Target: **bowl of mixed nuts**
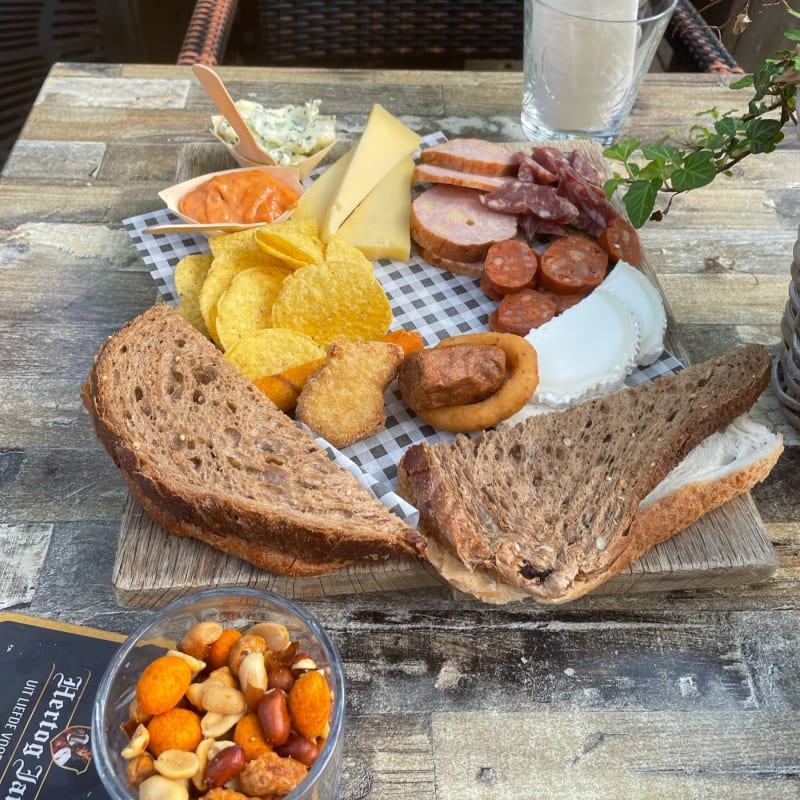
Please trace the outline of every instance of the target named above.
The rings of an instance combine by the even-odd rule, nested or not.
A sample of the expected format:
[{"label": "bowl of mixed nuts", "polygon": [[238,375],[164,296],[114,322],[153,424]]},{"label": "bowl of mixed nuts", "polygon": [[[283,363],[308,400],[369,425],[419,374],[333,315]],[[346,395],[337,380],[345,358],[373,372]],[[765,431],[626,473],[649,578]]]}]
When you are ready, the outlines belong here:
[{"label": "bowl of mixed nuts", "polygon": [[114,657],[101,681],[93,713],[92,744],[97,770],[110,796],[116,800],[245,800],[250,797],[335,798],[340,784],[344,717],[344,679],[337,647],[319,624],[305,609],[278,595],[254,589],[215,588],[184,597],[160,610],[126,640]]}]

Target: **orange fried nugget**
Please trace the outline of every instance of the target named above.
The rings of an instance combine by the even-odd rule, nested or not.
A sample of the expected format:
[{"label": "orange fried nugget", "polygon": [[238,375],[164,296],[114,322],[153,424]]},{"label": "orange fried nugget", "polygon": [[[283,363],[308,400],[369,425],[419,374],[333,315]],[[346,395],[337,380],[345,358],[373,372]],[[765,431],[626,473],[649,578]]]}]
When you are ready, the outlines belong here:
[{"label": "orange fried nugget", "polygon": [[386,425],[384,393],[396,376],[404,355],[401,345],[377,341],[333,342],[328,348],[325,364],[309,378],[298,399],[295,417],[336,447],[345,447],[361,439],[375,434]]}]

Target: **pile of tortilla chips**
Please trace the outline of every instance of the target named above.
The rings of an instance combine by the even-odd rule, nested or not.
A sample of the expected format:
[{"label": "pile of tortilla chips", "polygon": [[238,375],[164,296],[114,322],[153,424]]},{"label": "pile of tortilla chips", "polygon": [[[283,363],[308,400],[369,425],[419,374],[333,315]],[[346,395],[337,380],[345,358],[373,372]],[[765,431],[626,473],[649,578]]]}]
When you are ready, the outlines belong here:
[{"label": "pile of tortilla chips", "polygon": [[326,347],[333,341],[375,340],[388,332],[392,317],[389,301],[374,274],[372,263],[357,249],[334,236],[325,244],[320,240],[313,218],[280,222],[211,238],[210,253],[184,257],[176,267],[175,280],[180,300],[178,311],[190,322],[219,345],[245,376],[255,380],[325,356]]}]

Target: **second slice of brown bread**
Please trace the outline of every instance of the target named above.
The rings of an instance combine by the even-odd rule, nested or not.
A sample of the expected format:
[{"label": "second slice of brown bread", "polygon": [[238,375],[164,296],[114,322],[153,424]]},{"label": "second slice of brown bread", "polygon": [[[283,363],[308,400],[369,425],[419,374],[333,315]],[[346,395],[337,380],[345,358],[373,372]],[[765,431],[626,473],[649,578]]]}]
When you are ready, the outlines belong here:
[{"label": "second slice of brown bread", "polygon": [[448,443],[414,445],[406,452],[399,466],[398,490],[420,510],[420,530],[454,553],[469,570],[484,569],[498,580],[520,588],[544,602],[564,602],[612,576],[658,540],[658,532],[636,531],[642,541],[633,541],[629,530],[641,500],[701,441],[749,409],[769,382],[770,358],[762,346],[750,345],[651,383],[624,389],[564,412],[534,416],[513,427],[502,427],[471,439],[462,435]]},{"label": "second slice of brown bread", "polygon": [[358,560],[418,554],[424,543],[419,533],[388,510],[347,471],[333,462],[319,445],[284,414],[204,338],[167,305],[158,305],[144,312],[106,342],[95,359],[82,395],[99,439],[119,467],[132,494],[156,520],[174,534],[192,536],[261,567],[289,575],[319,574]]}]

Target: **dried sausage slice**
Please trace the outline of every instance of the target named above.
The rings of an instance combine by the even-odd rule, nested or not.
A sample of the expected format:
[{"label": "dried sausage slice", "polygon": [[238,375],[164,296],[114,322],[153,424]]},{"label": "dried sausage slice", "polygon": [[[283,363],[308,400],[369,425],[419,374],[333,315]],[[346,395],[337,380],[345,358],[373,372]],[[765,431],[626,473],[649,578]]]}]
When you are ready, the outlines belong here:
[{"label": "dried sausage slice", "polygon": [[429,148],[423,149],[420,154],[420,163],[430,164],[466,172],[484,175],[515,175],[517,168],[512,151],[499,144],[477,139],[457,138]]},{"label": "dried sausage slice", "polygon": [[489,326],[491,330],[525,336],[534,328],[538,328],[556,315],[556,304],[552,299],[533,289],[523,289],[522,291],[504,296],[495,312],[489,316]]},{"label": "dried sausage slice", "polygon": [[512,214],[520,214],[529,212],[541,219],[557,224],[569,223],[577,217],[578,209],[567,197],[561,196],[556,188],[522,181],[513,181],[500,188],[481,196],[481,201],[490,209]]},{"label": "dried sausage slice", "polygon": [[482,195],[478,190],[442,184],[437,184],[413,200],[411,214],[411,234],[415,242],[423,249],[437,256],[459,262],[473,262],[483,260],[490,245],[496,241],[513,238],[517,232],[517,216],[495,211],[483,205],[478,198]]},{"label": "dried sausage slice", "polygon": [[538,278],[540,286],[557,294],[568,294],[588,291],[600,285],[606,274],[608,266],[608,254],[595,242],[580,235],[571,235],[556,240],[550,244],[541,257]]},{"label": "dried sausage slice", "polygon": [[519,291],[527,287],[534,288],[538,263],[538,256],[526,243],[515,239],[497,242],[490,246],[484,264],[484,270],[481,279],[481,287],[501,296]]}]

